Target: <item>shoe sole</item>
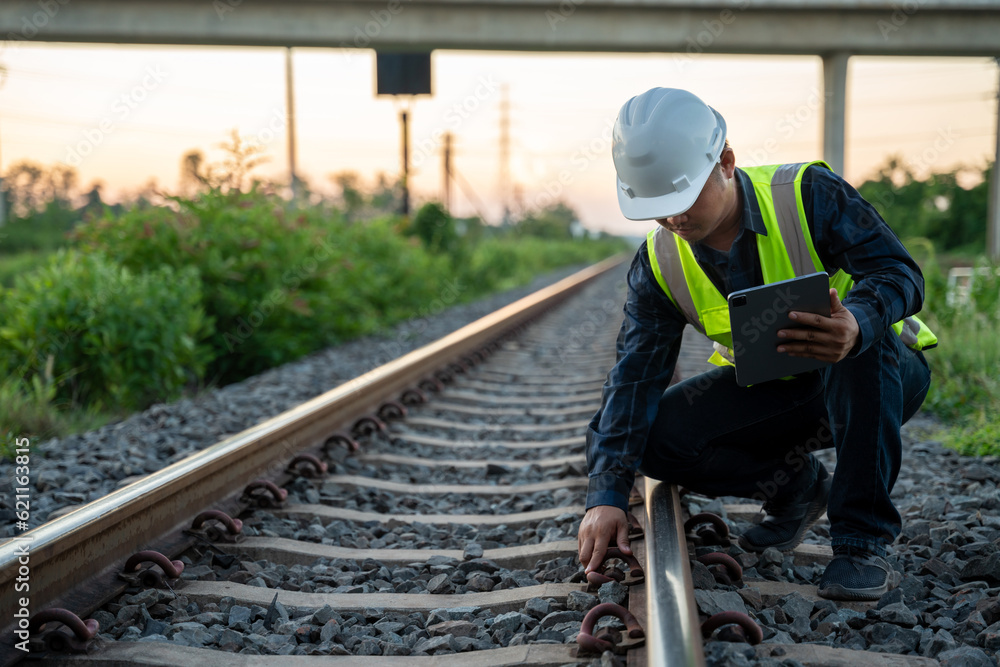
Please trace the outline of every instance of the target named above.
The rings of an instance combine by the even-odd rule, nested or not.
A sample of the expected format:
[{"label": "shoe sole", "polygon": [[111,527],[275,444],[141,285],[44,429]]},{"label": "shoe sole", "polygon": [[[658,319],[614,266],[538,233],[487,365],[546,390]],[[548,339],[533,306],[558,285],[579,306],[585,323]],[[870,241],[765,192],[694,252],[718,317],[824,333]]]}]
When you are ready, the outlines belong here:
[{"label": "shoe sole", "polygon": [[823,497],[820,506],[814,511],[806,515],[800,527],[792,538],[782,543],[760,546],[752,544],[742,534],[738,539],[738,544],[746,551],[760,553],[769,548],[774,548],[780,551],[793,549],[801,543],[806,531],[820,520],[827,507],[830,486],[832,479],[828,477],[824,482],[822,486]]},{"label": "shoe sole", "polygon": [[831,600],[852,601],[875,601],[880,599],[884,594],[898,586],[901,576],[893,570],[887,577],[885,584],[877,588],[857,589],[849,589],[844,587],[839,584],[833,584],[823,588],[819,588],[817,592],[820,597]]}]

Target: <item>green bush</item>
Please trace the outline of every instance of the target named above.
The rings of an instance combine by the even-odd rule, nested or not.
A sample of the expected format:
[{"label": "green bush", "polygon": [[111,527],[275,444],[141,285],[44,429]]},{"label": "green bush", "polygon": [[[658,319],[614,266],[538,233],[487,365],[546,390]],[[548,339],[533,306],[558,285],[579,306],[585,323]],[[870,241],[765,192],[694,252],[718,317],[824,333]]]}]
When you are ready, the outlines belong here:
[{"label": "green bush", "polygon": [[117,217],[109,215],[79,228],[77,238],[87,247],[95,249],[136,272],[161,264],[176,268],[197,268],[206,311],[216,327],[207,340],[215,356],[208,373],[209,380],[225,383],[245,378],[328,345],[369,332],[381,325],[405,318],[421,300],[429,300],[438,291],[444,264],[424,251],[416,240],[402,238],[391,219],[360,223],[347,223],[336,210],[321,207],[289,211],[286,202],[254,192],[221,194],[215,190],[191,200],[175,199],[178,210],[166,208],[133,209]]},{"label": "green bush", "polygon": [[982,261],[977,265],[982,271],[976,274],[970,286],[970,297],[967,303],[947,303],[947,273],[934,261],[924,265],[926,320],[939,339],[939,346],[926,353],[932,372],[932,384],[923,408],[945,420],[949,427],[945,439],[946,443],[966,454],[1000,454],[1000,440],[993,436],[1000,431],[1000,348],[995,339],[1000,320],[1000,278],[996,274],[997,267]]},{"label": "green bush", "polygon": [[105,409],[140,409],[155,401],[175,397],[186,383],[200,376],[207,360],[206,350],[197,344],[209,326],[200,307],[201,294],[196,272],[159,267],[140,273],[118,266],[99,255],[64,250],[53,256],[48,265],[18,278],[13,289],[4,289],[0,303],[0,370],[32,385],[39,376],[59,387],[51,398]]}]

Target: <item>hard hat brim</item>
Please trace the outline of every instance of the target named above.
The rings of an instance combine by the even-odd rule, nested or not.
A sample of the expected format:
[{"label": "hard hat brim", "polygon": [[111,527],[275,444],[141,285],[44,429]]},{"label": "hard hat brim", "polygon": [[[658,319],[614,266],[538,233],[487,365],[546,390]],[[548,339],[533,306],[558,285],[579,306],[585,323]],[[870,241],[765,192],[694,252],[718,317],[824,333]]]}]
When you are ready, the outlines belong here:
[{"label": "hard hat brim", "polygon": [[635,197],[629,197],[625,191],[626,187],[621,180],[616,178],[617,184],[618,203],[625,218],[636,221],[655,220],[679,215],[692,207],[702,191],[715,166],[714,162],[701,173],[690,186],[682,192],[674,192],[656,197],[645,198]]}]

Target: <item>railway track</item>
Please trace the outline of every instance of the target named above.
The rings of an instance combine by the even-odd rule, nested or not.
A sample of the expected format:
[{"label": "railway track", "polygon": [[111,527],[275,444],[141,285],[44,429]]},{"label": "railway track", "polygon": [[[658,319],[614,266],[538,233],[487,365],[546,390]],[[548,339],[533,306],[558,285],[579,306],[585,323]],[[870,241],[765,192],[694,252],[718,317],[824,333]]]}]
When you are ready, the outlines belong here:
[{"label": "railway track", "polygon": [[[46,664],[197,665],[291,665],[336,662],[365,665],[555,665],[612,663],[599,641],[615,638],[628,665],[702,665],[704,631],[710,664],[778,664],[791,658],[804,665],[935,665],[937,660],[888,652],[872,653],[794,642],[785,628],[804,623],[819,641],[849,622],[883,620],[867,616],[877,603],[835,604],[817,598],[811,585],[780,581],[783,569],[823,565],[830,557],[829,548],[806,544],[789,554],[744,554],[725,533],[758,513],[758,507],[680,494],[674,486],[639,479],[633,510],[637,532],[633,544],[640,569],[610,558],[607,583],[587,584],[575,554],[586,482],[583,430],[599,404],[601,383],[613,359],[622,296],[610,261],[575,276],[331,392],[26,534],[31,539],[0,544],[0,585],[9,592],[18,573],[18,545],[30,543],[33,609],[64,606],[89,619],[75,640],[55,618],[30,639],[34,657]],[[690,375],[704,369],[702,343],[687,336],[679,372]],[[625,603],[635,618],[603,617],[592,630],[584,618],[598,604]],[[8,626],[3,657],[7,664],[25,656]],[[152,547],[168,557],[152,567],[130,555]],[[15,602],[5,591],[3,618],[14,618]],[[577,644],[581,634],[596,635],[589,654]],[[85,652],[66,655],[49,649],[75,644]],[[702,510],[713,510],[726,519],[704,518]],[[203,516],[208,508],[228,515]]]}]

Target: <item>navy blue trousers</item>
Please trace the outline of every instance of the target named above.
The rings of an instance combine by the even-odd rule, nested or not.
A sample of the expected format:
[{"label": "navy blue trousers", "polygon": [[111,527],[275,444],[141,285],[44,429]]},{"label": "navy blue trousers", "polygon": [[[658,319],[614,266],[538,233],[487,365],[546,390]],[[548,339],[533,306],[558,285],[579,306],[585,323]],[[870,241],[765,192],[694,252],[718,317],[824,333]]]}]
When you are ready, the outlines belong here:
[{"label": "navy blue trousers", "polygon": [[837,464],[827,508],[833,545],[854,545],[882,554],[901,529],[901,518],[889,497],[901,465],[900,427],[919,409],[930,385],[930,372],[923,354],[906,348],[892,330],[860,355],[789,380],[776,380],[747,387],[737,386],[733,367],[716,368],[670,387],[662,397],[639,470],[648,477],[679,484],[703,494],[739,496],[764,501],[789,497],[811,486],[822,466],[812,452],[831,447],[836,450]]}]

